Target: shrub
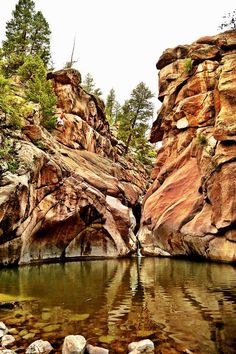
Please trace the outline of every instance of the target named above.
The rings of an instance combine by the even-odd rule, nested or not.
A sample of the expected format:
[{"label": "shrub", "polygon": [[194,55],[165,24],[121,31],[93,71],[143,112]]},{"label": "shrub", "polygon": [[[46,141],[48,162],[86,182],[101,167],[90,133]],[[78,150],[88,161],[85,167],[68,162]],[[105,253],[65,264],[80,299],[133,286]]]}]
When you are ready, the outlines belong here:
[{"label": "shrub", "polygon": [[184,62],[184,71],[186,74],[190,73],[193,67],[193,62],[191,58],[186,58]]},{"label": "shrub", "polygon": [[55,107],[57,100],[51,82],[47,81],[46,77],[47,71],[42,59],[38,56],[32,57],[34,56],[29,55],[26,60],[24,64],[19,68],[18,73],[21,77],[25,83],[26,87],[26,93],[27,99],[40,104],[43,118],[42,123],[43,126],[50,131],[56,127],[56,118],[54,117],[55,111]]},{"label": "shrub", "polygon": [[207,143],[207,139],[205,135],[199,134],[197,138],[200,145],[206,145]]}]

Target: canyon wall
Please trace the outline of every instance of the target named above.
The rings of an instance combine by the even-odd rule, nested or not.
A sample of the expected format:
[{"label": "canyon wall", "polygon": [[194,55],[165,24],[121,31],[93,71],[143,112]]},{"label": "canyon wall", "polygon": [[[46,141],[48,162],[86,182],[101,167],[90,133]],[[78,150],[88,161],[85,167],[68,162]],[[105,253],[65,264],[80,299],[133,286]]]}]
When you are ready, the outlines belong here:
[{"label": "canyon wall", "polygon": [[23,264],[36,262],[74,259],[78,257],[122,257],[136,252],[136,238],[134,234],[136,221],[133,213],[146,186],[148,176],[142,165],[129,158],[124,156],[124,148],[111,132],[104,113],[104,104],[100,99],[87,93],[81,86],[80,73],[72,68],[51,73],[47,77],[52,81],[58,100],[56,116],[64,122],[50,133],[41,124],[42,117],[36,104],[29,116],[22,131],[11,129],[4,124],[4,114],[1,114],[1,146],[11,152],[11,162],[0,160],[0,264]]},{"label": "canyon wall", "polygon": [[153,183],[143,201],[142,224],[138,235],[142,248],[142,255],[151,255],[200,257],[214,261],[235,262],[236,258],[236,79],[236,31],[229,31],[212,37],[204,37],[189,45],[184,45],[164,51],[157,63],[157,68],[159,72],[159,99],[162,104],[152,128],[151,137],[151,143],[162,141],[162,148],[158,151],[156,163],[152,173]]}]

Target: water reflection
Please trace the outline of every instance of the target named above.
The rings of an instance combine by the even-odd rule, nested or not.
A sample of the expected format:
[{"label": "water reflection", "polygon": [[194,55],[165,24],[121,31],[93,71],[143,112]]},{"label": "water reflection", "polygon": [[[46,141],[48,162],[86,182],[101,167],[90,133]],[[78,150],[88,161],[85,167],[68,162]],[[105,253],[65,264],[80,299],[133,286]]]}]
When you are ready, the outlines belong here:
[{"label": "water reflection", "polygon": [[0,320],[4,320],[10,327],[14,325],[21,330],[26,327],[29,332],[34,330],[34,339],[41,337],[52,339],[53,343],[59,346],[64,335],[72,334],[83,334],[91,343],[109,347],[112,352],[125,352],[130,341],[145,338],[153,339],[159,354],[162,346],[170,345],[180,352],[186,348],[196,353],[236,353],[236,268],[230,265],[190,262],[182,260],[175,260],[155,258],[138,258],[129,260],[86,261],[63,264],[54,264],[19,268],[21,269],[1,269],[0,274],[0,302],[6,294],[14,299],[33,299],[22,303],[22,317],[11,311],[0,311]]}]

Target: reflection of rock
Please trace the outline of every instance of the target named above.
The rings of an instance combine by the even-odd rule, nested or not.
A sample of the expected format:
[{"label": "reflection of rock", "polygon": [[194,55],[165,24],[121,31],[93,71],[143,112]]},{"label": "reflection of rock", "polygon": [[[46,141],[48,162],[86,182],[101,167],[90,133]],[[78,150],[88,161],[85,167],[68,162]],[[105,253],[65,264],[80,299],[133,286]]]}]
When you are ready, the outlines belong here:
[{"label": "reflection of rock", "polygon": [[143,254],[150,255],[179,256],[179,255],[198,256],[212,260],[230,262],[236,262],[236,244],[234,235],[236,216],[236,189],[235,185],[236,175],[236,125],[235,121],[236,103],[235,99],[236,87],[236,76],[234,68],[236,64],[236,55],[232,47],[235,43],[235,31],[229,31],[213,37],[204,37],[190,45],[167,49],[162,55],[157,64],[159,71],[159,98],[162,102],[157,118],[153,125],[151,135],[151,142],[162,140],[162,147],[158,152],[156,163],[152,175],[154,182],[144,199],[142,218],[142,223],[139,234]]},{"label": "reflection of rock", "polygon": [[69,69],[50,74],[58,99],[58,114],[64,113],[64,125],[56,129],[50,134],[39,124],[39,120],[26,125],[23,133],[17,143],[17,159],[20,168],[14,173],[7,172],[1,175],[0,211],[0,263],[8,264],[15,263],[29,263],[37,261],[56,260],[77,257],[114,257],[125,256],[135,252],[136,246],[133,231],[133,215],[132,210],[138,202],[147,182],[147,174],[142,165],[125,158],[120,151],[115,138],[111,133],[104,112],[104,106],[101,100],[86,93],[80,86],[80,75],[73,69]]}]

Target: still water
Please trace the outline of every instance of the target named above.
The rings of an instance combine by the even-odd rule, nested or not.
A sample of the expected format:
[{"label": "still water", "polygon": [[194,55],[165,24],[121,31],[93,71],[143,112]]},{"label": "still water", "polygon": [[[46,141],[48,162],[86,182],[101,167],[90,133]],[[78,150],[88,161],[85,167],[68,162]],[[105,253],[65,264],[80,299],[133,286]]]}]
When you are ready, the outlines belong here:
[{"label": "still water", "polygon": [[175,353],[190,352],[205,354],[223,353],[227,354],[236,353],[236,267],[229,265],[194,262],[156,258],[114,260],[85,261],[62,264],[53,264],[0,270],[0,301],[19,301],[19,306],[14,309],[0,309],[0,319],[10,328],[16,328],[15,333],[18,347],[27,345],[39,338],[48,339],[54,347],[60,353],[63,339],[68,334],[81,334],[92,344],[109,348],[111,353],[126,353],[128,343],[148,337],[155,343],[156,353]]}]

